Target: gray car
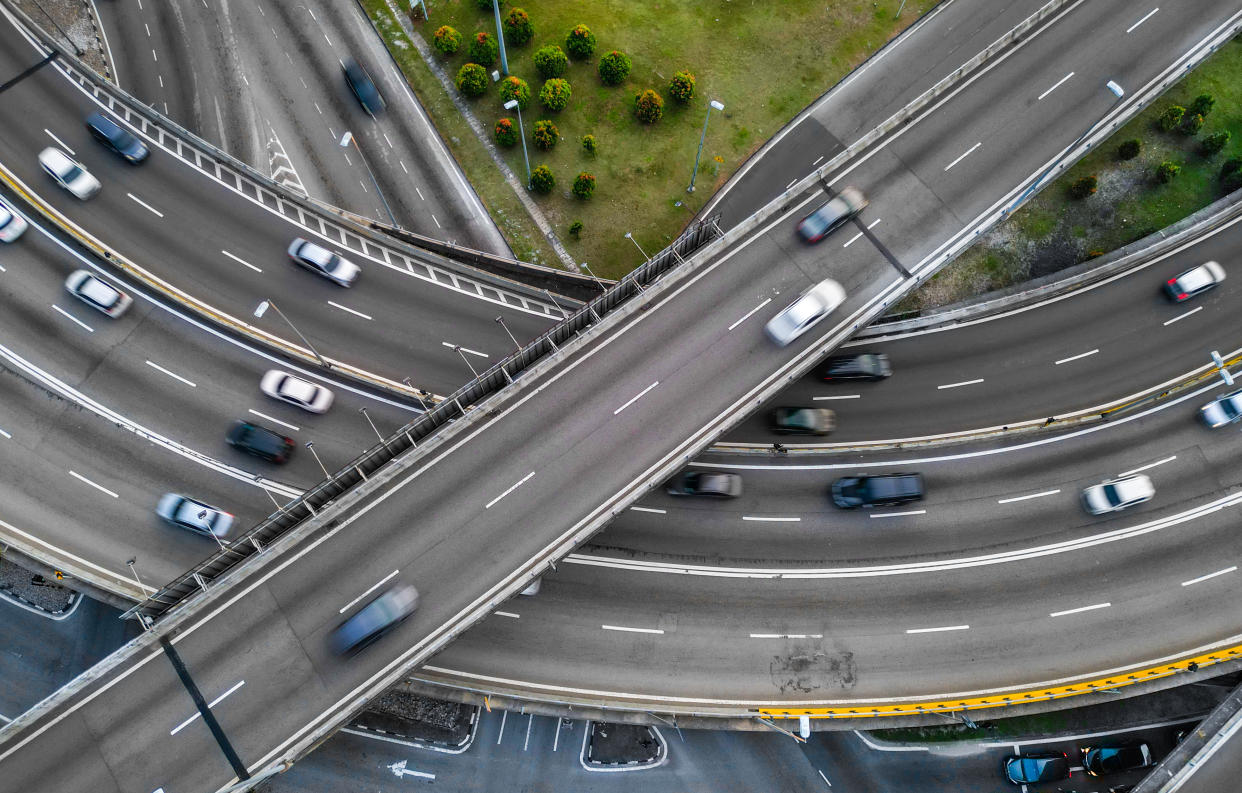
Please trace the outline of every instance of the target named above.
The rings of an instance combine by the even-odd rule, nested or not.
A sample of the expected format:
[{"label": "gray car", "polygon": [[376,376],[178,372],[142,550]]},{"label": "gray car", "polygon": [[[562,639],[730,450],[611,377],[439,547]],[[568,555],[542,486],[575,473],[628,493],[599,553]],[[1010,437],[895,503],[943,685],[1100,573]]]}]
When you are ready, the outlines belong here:
[{"label": "gray car", "polygon": [[342,655],[356,653],[377,640],[394,628],[415,612],[419,603],[419,592],[412,585],[399,585],[391,588],[369,602],[335,629],[330,640],[334,652]]},{"label": "gray car", "polygon": [[714,471],[685,471],[667,484],[666,491],[672,495],[703,496],[721,498],[732,498],[742,495],[742,478],[736,474]]},{"label": "gray car", "polygon": [[287,249],[288,256],[295,263],[335,282],[344,287],[351,287],[360,273],[360,268],[353,263],[319,245],[302,238],[296,238]]}]

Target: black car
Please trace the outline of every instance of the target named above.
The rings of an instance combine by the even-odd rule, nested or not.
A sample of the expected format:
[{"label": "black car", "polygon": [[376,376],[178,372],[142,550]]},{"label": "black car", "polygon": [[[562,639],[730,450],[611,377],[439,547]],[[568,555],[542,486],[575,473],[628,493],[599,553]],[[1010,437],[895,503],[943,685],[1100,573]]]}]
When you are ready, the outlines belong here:
[{"label": "black car", "polygon": [[845,509],[874,506],[890,506],[920,500],[924,497],[924,484],[920,473],[905,473],[898,474],[862,475],[840,478],[831,485],[832,500],[836,506]]},{"label": "black car", "polygon": [[1103,745],[1092,747],[1082,747],[1085,769],[1092,777],[1149,767],[1155,764],[1148,743],[1141,742],[1129,744]]},{"label": "black car", "polygon": [[262,426],[245,421],[237,421],[225,439],[229,444],[240,450],[270,462],[277,463],[287,462],[295,446],[295,442],[289,438]]},{"label": "black car", "polygon": [[1022,785],[1066,779],[1070,778],[1070,767],[1066,754],[1061,752],[1047,752],[1018,755],[1011,755],[1004,758],[1002,768],[1007,779],[1014,784]]},{"label": "black car", "polygon": [[781,434],[828,435],[836,426],[835,412],[825,408],[777,407],[770,413],[770,424],[773,432]]},{"label": "black car", "polygon": [[884,379],[890,376],[892,372],[888,357],[881,353],[861,353],[857,354],[831,357],[826,362],[820,376],[822,380],[828,381],[851,380],[862,380],[875,381]]},{"label": "black car", "polygon": [[386,103],[369,74],[354,58],[345,58],[342,63],[345,79],[347,84],[365,111],[374,117],[385,109]]},{"label": "black car", "polygon": [[130,163],[135,164],[142,162],[148,158],[149,150],[138,138],[101,113],[94,113],[87,117],[85,124],[92,136],[106,147]]},{"label": "black car", "polygon": [[672,495],[685,495],[730,498],[739,496],[742,491],[742,481],[740,475],[714,471],[685,471],[667,484],[666,491]]}]

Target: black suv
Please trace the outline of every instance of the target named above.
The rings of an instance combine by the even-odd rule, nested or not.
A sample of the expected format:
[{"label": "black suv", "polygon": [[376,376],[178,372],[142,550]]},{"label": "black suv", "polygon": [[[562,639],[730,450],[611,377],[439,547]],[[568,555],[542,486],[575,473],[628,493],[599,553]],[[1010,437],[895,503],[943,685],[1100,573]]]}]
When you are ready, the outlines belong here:
[{"label": "black suv", "polygon": [[346,58],[342,63],[345,79],[350,89],[367,113],[374,116],[383,111],[386,107],[386,103],[369,74],[354,58]]},{"label": "black suv", "polygon": [[117,124],[100,113],[94,113],[87,117],[85,124],[93,137],[106,147],[132,164],[137,164],[145,160],[149,155],[149,150],[140,140]]},{"label": "black suv", "polygon": [[226,439],[229,444],[240,450],[270,462],[279,463],[287,462],[296,442],[291,439],[264,427],[245,421],[238,421],[229,432]]},{"label": "black suv", "polygon": [[845,509],[874,506],[890,506],[923,499],[924,493],[923,480],[920,473],[862,475],[838,479],[831,485],[831,497],[836,506]]},{"label": "black suv", "polygon": [[865,380],[876,381],[889,377],[892,372],[888,357],[881,353],[861,353],[853,355],[835,356],[827,360],[820,376],[824,381],[853,380]]}]

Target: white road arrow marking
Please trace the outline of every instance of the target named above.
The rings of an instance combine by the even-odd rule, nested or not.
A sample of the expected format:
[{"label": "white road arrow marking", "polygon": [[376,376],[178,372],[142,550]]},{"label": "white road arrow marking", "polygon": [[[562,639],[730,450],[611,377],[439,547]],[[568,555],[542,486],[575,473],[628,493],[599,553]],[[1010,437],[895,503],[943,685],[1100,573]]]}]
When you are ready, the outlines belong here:
[{"label": "white road arrow marking", "polygon": [[406,776],[412,776],[435,780],[435,774],[411,770],[406,768],[407,763],[406,759],[387,766],[398,778]]}]

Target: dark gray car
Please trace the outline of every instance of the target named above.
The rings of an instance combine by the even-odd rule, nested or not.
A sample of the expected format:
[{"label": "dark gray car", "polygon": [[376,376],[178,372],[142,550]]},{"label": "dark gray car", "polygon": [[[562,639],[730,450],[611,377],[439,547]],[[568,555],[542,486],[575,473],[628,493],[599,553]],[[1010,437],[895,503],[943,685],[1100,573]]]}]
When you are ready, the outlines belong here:
[{"label": "dark gray car", "polygon": [[377,115],[385,109],[386,103],[366,69],[350,56],[341,61],[346,82],[348,86],[366,112],[373,116]]},{"label": "dark gray car", "polygon": [[715,471],[687,471],[670,481],[666,488],[667,492],[672,495],[704,496],[722,498],[731,498],[739,496],[742,491],[742,481],[740,475]]}]

